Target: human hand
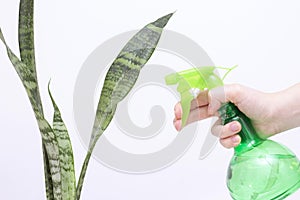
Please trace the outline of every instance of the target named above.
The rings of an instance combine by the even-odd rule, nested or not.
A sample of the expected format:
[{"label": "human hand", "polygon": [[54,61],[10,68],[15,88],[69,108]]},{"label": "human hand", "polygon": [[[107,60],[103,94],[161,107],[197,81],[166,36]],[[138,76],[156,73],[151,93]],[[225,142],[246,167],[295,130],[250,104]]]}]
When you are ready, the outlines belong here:
[{"label": "human hand", "polygon": [[[218,110],[222,103],[230,101],[236,105],[251,121],[258,134],[262,138],[267,138],[279,132],[283,131],[284,127],[280,127],[280,119],[277,114],[278,108],[277,102],[279,98],[277,93],[265,93],[237,84],[230,85],[226,85],[223,87],[216,88],[209,91],[204,91],[199,94],[198,97],[191,102],[191,107],[189,116],[187,121],[187,125],[193,122],[215,116],[218,116]],[[212,126],[212,134],[220,138],[220,142],[224,147],[229,148],[237,146],[241,140],[240,136],[237,134],[241,129],[240,123],[236,121],[229,123],[223,126],[220,119]],[[174,111],[175,113],[174,125],[177,130],[181,130],[181,121],[182,111],[180,102],[175,105]]]}]

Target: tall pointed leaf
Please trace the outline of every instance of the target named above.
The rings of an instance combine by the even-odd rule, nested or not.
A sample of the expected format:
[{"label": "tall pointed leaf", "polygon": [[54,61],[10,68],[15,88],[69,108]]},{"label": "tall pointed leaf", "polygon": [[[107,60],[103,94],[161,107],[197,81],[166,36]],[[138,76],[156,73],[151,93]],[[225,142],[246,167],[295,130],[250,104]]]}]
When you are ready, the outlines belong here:
[{"label": "tall pointed leaf", "polygon": [[35,68],[35,61],[34,40],[34,20],[33,22],[34,14],[34,1],[32,0],[22,0],[20,1],[19,10],[19,25],[18,29],[19,43],[19,48],[21,57],[21,61],[30,67]]},{"label": "tall pointed leaf", "polygon": [[154,51],[160,38],[162,32],[164,27],[173,14],[172,13],[158,19],[158,20],[147,25],[142,29],[135,35],[129,41],[124,47],[119,54],[112,64],[109,70],[106,75],[104,84],[101,93],[100,99],[98,105],[92,133],[91,144],[95,142],[93,141],[98,138],[97,136],[100,130],[104,131],[109,124],[114,114],[117,104],[127,95],[134,85],[138,77],[139,73],[142,68],[150,58]]},{"label": "tall pointed leaf", "polygon": [[95,117],[89,149],[83,164],[77,187],[77,199],[79,199],[85,175],[91,155],[97,141],[110,123],[114,115],[118,103],[127,95],[134,85],[142,68],[150,58],[154,51],[160,38],[163,29],[173,14],[173,12],[147,25],[131,38],[121,51],[110,67],[106,75]]},{"label": "tall pointed leaf", "polygon": [[36,105],[38,104],[35,98],[34,97],[36,94],[37,85],[36,80],[34,77],[34,72],[32,68],[26,66],[11,50],[6,43],[3,35],[1,29],[0,30],[0,39],[4,44],[6,48],[7,52],[7,54],[10,60],[19,76],[27,92],[33,108],[35,112],[35,114],[37,113],[42,114],[38,111],[40,111]]},{"label": "tall pointed leaf", "polygon": [[34,94],[33,98],[35,99],[36,105],[40,113],[43,113],[42,103],[41,101],[38,84],[37,77],[35,60],[34,39],[34,26],[33,22],[34,8],[34,1],[32,0],[22,0],[20,1],[19,12],[19,26],[18,30],[19,42],[19,47],[21,60],[30,70],[32,74],[32,82],[35,82],[37,86],[32,91],[33,95]]},{"label": "tall pointed leaf", "polygon": [[72,148],[66,128],[63,122],[59,111],[49,91],[50,96],[53,103],[54,109],[53,130],[48,122],[44,119],[42,104],[39,91],[36,69],[34,43],[34,26],[33,22],[34,8],[34,0],[20,0],[19,13],[19,27],[18,31],[19,35],[19,41],[20,59],[12,52],[6,43],[0,28],[0,38],[6,47],[7,53],[26,90],[37,120],[42,138],[43,145],[42,147],[43,151],[44,167],[47,200],[56,199],[74,199],[75,195],[75,177],[73,155]]},{"label": "tall pointed leaf", "polygon": [[[32,90],[33,96],[31,97],[35,100],[31,100],[31,103],[36,103],[34,106],[37,108],[34,110],[39,110],[40,114],[44,115],[43,114],[43,109],[39,91],[37,77],[35,60],[34,39],[34,10],[34,0],[21,0],[19,7],[19,26],[18,30],[19,42],[19,48],[20,52],[21,60],[27,67],[31,69],[32,73],[32,81],[36,83],[37,87]],[[43,152],[44,167],[45,181],[47,199],[49,200],[53,199],[53,186],[51,178],[50,169],[49,163],[44,143],[42,148]]]},{"label": "tall pointed leaf", "polygon": [[68,199],[73,200],[75,199],[76,189],[76,180],[75,176],[74,163],[72,147],[68,132],[66,127],[62,119],[60,111],[53,98],[49,87],[50,83],[50,81],[48,87],[48,92],[54,107],[53,126],[53,130],[57,140],[59,149],[60,164],[61,176],[62,198],[63,200],[67,200]]},{"label": "tall pointed leaf", "polygon": [[[32,68],[27,67],[24,63],[20,61],[18,57],[13,53],[6,43],[0,28],[0,39],[4,44],[7,50],[7,54],[11,62],[18,74],[25,88],[29,98],[36,117],[42,138],[43,144],[45,147],[46,153],[48,160],[45,164],[49,164],[49,168],[51,175],[53,190],[52,192],[54,199],[61,199],[61,182],[60,169],[59,150],[56,138],[50,125],[44,118],[43,114],[38,111],[40,111],[37,105],[36,99],[34,97],[37,86],[33,74]],[[48,197],[52,191],[47,191],[47,195]],[[46,175],[46,185],[47,181],[48,177]]]}]

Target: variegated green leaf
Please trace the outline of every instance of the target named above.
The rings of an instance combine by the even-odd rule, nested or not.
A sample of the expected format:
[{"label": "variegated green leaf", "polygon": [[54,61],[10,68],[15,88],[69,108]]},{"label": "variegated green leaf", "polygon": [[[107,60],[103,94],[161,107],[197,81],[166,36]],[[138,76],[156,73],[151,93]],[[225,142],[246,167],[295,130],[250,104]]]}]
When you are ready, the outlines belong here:
[{"label": "variegated green leaf", "polygon": [[44,117],[43,110],[39,90],[36,71],[35,61],[34,38],[34,27],[33,25],[34,5],[34,0],[21,0],[19,10],[19,45],[21,60],[12,52],[6,43],[0,28],[0,38],[6,47],[7,53],[26,90],[36,117],[42,137],[45,180],[46,184],[46,194],[48,200],[67,199],[74,199],[75,195],[75,179],[73,155],[72,149],[68,134],[64,124],[61,118],[60,113],[49,91],[54,106],[55,112],[54,111],[53,130]]},{"label": "variegated green leaf", "polygon": [[53,130],[57,140],[59,149],[60,164],[61,168],[60,167],[62,194],[62,199],[65,200],[73,200],[75,199],[76,189],[76,180],[75,176],[74,163],[72,147],[68,132],[66,127],[62,119],[60,111],[53,98],[48,84],[48,89],[49,95],[53,104],[54,109],[53,124]]},{"label": "variegated green leaf", "polygon": [[49,162],[46,148],[44,144],[42,144],[43,159],[44,163],[44,170],[45,182],[46,192],[46,196],[47,200],[54,200],[53,188],[53,184],[51,175],[50,166]]},{"label": "variegated green leaf", "polygon": [[106,75],[95,117],[89,149],[82,167],[81,175],[80,176],[77,187],[77,199],[79,199],[83,183],[84,177],[86,172],[90,157],[98,139],[109,125],[114,115],[118,103],[127,95],[134,85],[142,68],[150,58],[154,51],[160,38],[163,29],[173,14],[173,12],[147,25],[131,38],[121,51],[110,67]]},{"label": "variegated green leaf", "polygon": [[34,95],[36,95],[37,85],[36,80],[34,76],[34,72],[32,68],[26,66],[11,50],[6,43],[3,36],[1,29],[0,30],[0,39],[4,44],[6,48],[7,52],[7,54],[10,60],[19,76],[26,90],[28,95],[31,102],[31,104],[34,110],[35,114],[38,114],[38,112],[41,116],[42,114],[36,105],[38,104]]},{"label": "variegated green leaf", "polygon": [[18,29],[19,43],[19,47],[21,59],[21,61],[25,64],[30,67],[35,68],[35,61],[34,40],[34,26],[33,22],[34,8],[34,1],[32,0],[22,0],[20,1],[19,10],[19,25]]},{"label": "variegated green leaf", "polygon": [[[31,90],[33,94],[35,94],[31,97],[35,99],[30,103],[36,103],[34,106],[36,111],[39,110],[40,115],[43,115],[43,109],[39,91],[36,69],[35,61],[34,40],[34,26],[33,22],[34,14],[34,0],[21,0],[19,7],[19,26],[18,30],[19,42],[19,48],[20,52],[21,60],[27,67],[31,69],[32,75],[32,81],[36,83],[37,87]],[[43,149],[44,171],[45,177],[46,195],[48,200],[53,199],[53,186],[51,178],[49,163],[44,143],[43,145]]]},{"label": "variegated green leaf", "polygon": [[93,143],[93,140],[98,138],[97,137],[99,130],[105,130],[109,124],[115,111],[117,105],[129,92],[131,90],[137,79],[140,71],[145,64],[149,60],[155,49],[162,33],[164,27],[167,23],[170,18],[173,14],[173,12],[147,25],[131,38],[121,51],[110,67],[106,75],[103,87],[101,93],[100,98],[97,109],[93,130],[93,136],[91,139],[91,143]]},{"label": "variegated green leaf", "polygon": [[19,12],[19,26],[18,30],[19,42],[19,46],[21,61],[28,67],[32,74],[32,79],[31,81],[36,83],[37,87],[33,88],[32,91],[34,100],[36,103],[35,107],[36,106],[41,114],[43,113],[42,103],[41,101],[38,84],[37,77],[35,61],[34,40],[34,26],[33,22],[34,8],[34,1],[32,0],[22,0],[20,1]]},{"label": "variegated green leaf", "polygon": [[[55,200],[62,199],[61,175],[61,170],[59,152],[58,143],[56,139],[55,135],[51,127],[47,121],[43,118],[37,118],[37,120],[39,128],[42,138],[43,145],[45,146],[46,154],[48,159],[50,174],[51,174],[52,188],[53,197]],[[51,194],[47,194],[48,197]],[[47,178],[48,174],[46,177]]]},{"label": "variegated green leaf", "polygon": [[[59,150],[56,138],[51,127],[47,121],[45,120],[43,115],[40,111],[37,105],[36,99],[34,97],[37,85],[33,76],[32,70],[23,63],[11,50],[6,43],[3,36],[1,29],[0,30],[0,39],[4,44],[6,48],[8,56],[11,62],[18,74],[27,92],[29,98],[36,117],[42,138],[43,144],[45,148],[47,157],[48,158],[49,168],[51,174],[53,195],[54,199],[61,199],[61,182],[60,169]],[[46,175],[46,184],[48,178]],[[51,195],[49,193],[47,196]]]}]

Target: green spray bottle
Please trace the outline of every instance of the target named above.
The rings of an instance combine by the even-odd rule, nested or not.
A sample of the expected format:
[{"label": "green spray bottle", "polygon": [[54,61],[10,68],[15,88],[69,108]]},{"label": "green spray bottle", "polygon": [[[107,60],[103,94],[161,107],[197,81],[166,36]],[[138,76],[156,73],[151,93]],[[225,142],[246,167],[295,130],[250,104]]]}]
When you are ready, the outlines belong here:
[{"label": "green spray bottle", "polygon": [[[230,162],[227,173],[227,186],[233,199],[238,200],[276,200],[283,199],[300,188],[300,163],[296,156],[286,147],[278,143],[268,139],[261,139],[252,125],[250,119],[244,114],[232,103],[229,102],[224,104],[220,107],[219,112],[223,125],[233,121],[237,121],[242,125],[242,130],[238,133],[241,138],[241,143],[234,148],[234,154]],[[211,89],[223,85],[223,80],[215,72],[216,67],[211,66],[207,67],[194,68],[165,76],[166,85],[171,85],[178,84],[177,91],[181,94],[182,116],[182,128],[186,124],[190,109],[191,102],[197,95],[201,91],[205,89]],[[228,72],[232,69],[231,67]]]}]

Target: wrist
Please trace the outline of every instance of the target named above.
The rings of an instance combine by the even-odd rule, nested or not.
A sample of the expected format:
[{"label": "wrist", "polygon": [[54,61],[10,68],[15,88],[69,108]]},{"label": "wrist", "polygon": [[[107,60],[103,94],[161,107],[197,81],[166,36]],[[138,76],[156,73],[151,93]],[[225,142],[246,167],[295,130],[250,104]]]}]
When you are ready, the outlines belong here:
[{"label": "wrist", "polygon": [[272,94],[274,101],[272,104],[273,115],[274,121],[277,125],[277,133],[281,132],[300,126],[300,83],[297,84],[285,90]]}]

